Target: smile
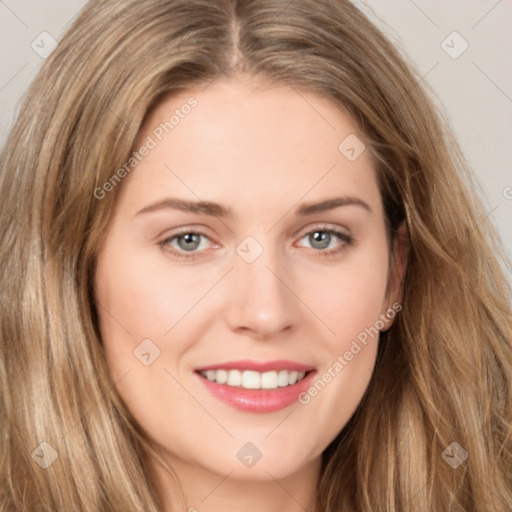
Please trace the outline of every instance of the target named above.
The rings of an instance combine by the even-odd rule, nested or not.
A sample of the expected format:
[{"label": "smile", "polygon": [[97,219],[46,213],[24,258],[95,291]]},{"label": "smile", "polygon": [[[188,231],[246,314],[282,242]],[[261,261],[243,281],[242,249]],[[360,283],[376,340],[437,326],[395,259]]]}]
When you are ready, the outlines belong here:
[{"label": "smile", "polygon": [[194,372],[200,382],[213,397],[236,409],[256,413],[268,413],[278,411],[290,406],[297,402],[298,395],[310,386],[317,370],[312,366],[293,361],[279,360],[260,362],[252,360],[239,361],[241,360],[196,368]]},{"label": "smile", "polygon": [[244,371],[236,369],[231,370],[225,369],[220,369],[216,370],[203,370],[198,373],[210,381],[219,384],[224,384],[231,387],[246,389],[270,389],[270,390],[293,385],[301,381],[306,375],[306,371],[289,371],[285,369],[274,371],[261,372],[249,370]]}]

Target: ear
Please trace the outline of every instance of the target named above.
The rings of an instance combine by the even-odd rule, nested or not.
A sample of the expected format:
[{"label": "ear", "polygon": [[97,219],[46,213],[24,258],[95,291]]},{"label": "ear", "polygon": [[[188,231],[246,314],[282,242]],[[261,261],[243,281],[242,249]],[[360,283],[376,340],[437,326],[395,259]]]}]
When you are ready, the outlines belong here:
[{"label": "ear", "polygon": [[393,323],[397,312],[402,309],[401,303],[403,298],[403,289],[407,266],[409,247],[409,238],[407,228],[404,220],[397,230],[393,239],[390,254],[390,263],[388,277],[388,283],[381,313],[385,316],[386,327],[380,331],[388,330]]}]

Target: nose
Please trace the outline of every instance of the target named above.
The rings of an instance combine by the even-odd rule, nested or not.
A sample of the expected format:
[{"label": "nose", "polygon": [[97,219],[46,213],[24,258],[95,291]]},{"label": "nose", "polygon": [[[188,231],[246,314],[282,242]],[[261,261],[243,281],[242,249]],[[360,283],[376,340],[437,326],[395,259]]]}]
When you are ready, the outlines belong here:
[{"label": "nose", "polygon": [[289,331],[298,323],[300,316],[299,301],[293,290],[293,279],[290,272],[283,269],[283,262],[279,262],[276,257],[270,257],[267,250],[255,262],[249,263],[237,257],[234,269],[231,273],[228,287],[226,291],[226,307],[225,312],[228,325],[231,330],[246,333],[257,339],[269,339],[274,338],[284,331]]}]

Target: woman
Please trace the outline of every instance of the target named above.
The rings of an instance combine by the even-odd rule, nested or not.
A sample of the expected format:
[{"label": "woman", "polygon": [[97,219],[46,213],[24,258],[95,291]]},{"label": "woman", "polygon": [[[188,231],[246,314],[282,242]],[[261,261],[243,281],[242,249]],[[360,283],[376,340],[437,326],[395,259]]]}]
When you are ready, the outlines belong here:
[{"label": "woman", "polygon": [[512,509],[511,389],[512,355],[509,289],[498,264],[499,244],[474,193],[469,189],[465,162],[414,76],[394,48],[358,10],[346,1],[111,0],[90,2],[46,63],[30,90],[1,158],[3,304],[2,311],[2,510],[145,511],[205,510],[430,511],[504,511]]}]

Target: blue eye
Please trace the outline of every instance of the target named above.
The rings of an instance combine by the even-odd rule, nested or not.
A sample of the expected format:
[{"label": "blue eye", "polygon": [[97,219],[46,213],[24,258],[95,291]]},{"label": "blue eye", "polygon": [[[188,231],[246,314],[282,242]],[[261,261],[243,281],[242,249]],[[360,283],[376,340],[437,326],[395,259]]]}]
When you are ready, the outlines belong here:
[{"label": "blue eye", "polygon": [[202,235],[194,233],[186,233],[188,234],[178,236],[175,239],[179,248],[188,251],[192,251],[196,249],[200,246],[201,238]]},{"label": "blue eye", "polygon": [[197,251],[206,249],[204,240],[210,240],[204,233],[191,230],[187,230],[167,238],[160,243],[162,247],[171,252],[174,256],[186,258],[194,258]]},{"label": "blue eye", "polygon": [[353,242],[351,235],[329,228],[316,228],[306,233],[301,239],[302,240],[306,239],[311,249],[315,249],[321,256],[329,256],[337,254]]},{"label": "blue eye", "polygon": [[[299,247],[307,247],[314,250],[314,254],[323,257],[335,256],[341,252],[354,242],[350,235],[334,229],[325,227],[318,227],[305,233],[299,240],[307,240],[307,245],[298,244]],[[171,253],[173,257],[182,258],[186,258],[192,260],[214,245],[210,238],[204,233],[190,229],[186,229],[163,240],[159,245],[165,250]]]}]

